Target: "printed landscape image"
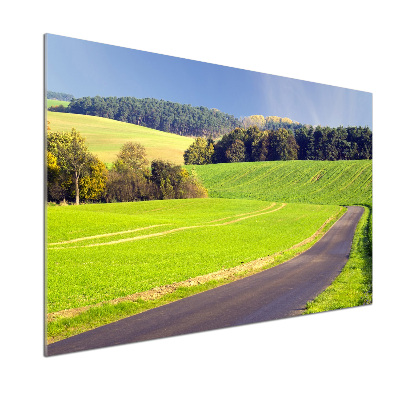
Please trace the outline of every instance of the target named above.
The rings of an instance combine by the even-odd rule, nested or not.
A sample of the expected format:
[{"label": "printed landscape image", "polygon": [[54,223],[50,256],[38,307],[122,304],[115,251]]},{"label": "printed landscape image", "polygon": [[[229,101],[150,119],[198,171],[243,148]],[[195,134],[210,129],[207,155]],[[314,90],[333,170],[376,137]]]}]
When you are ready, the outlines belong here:
[{"label": "printed landscape image", "polygon": [[319,84],[48,34],[45,38],[46,97],[45,101],[46,193],[45,354],[49,356],[267,321],[319,312],[372,304],[372,93]]}]

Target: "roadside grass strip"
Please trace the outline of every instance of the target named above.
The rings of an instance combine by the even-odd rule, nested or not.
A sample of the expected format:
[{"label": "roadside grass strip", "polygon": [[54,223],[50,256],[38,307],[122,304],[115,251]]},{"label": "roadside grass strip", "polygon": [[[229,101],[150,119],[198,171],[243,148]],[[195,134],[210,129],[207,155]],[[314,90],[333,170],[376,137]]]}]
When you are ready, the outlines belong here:
[{"label": "roadside grass strip", "polygon": [[[167,213],[170,220],[173,213],[179,220],[179,205],[187,212],[192,209],[191,218],[185,213],[187,219],[193,221],[201,219],[203,224],[195,225],[201,228],[176,231],[173,235],[166,235],[140,240],[118,243],[112,246],[67,249],[63,251],[48,251],[48,271],[47,338],[48,344],[117,320],[233,281],[279,264],[303,252],[318,240],[346,210],[342,207],[334,206],[279,204],[248,200],[196,199],[189,204],[179,204],[185,201],[164,203],[178,208]],[[191,228],[195,224],[177,228]],[[210,207],[216,200],[215,207]],[[219,213],[214,212],[220,207]]]},{"label": "roadside grass strip", "polygon": [[364,213],[359,222],[356,230],[349,259],[342,271],[329,287],[312,301],[308,302],[304,314],[308,314],[358,306],[372,303],[372,230],[371,209],[368,207],[364,207]]}]

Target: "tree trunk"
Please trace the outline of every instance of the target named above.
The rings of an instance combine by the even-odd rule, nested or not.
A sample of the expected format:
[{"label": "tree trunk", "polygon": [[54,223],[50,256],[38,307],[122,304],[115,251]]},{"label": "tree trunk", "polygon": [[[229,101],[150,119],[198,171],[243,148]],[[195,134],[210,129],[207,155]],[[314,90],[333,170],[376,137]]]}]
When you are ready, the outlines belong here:
[{"label": "tree trunk", "polygon": [[75,183],[76,199],[76,205],[79,205],[79,177],[76,173],[75,176]]}]

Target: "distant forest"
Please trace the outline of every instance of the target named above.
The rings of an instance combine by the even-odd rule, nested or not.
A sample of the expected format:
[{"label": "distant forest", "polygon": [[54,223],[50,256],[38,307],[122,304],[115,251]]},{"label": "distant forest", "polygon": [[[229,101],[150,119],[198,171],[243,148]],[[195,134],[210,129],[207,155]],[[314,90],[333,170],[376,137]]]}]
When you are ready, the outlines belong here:
[{"label": "distant forest", "polygon": [[60,92],[47,91],[47,99],[56,100],[67,101],[71,101],[74,97],[73,95]]},{"label": "distant forest", "polygon": [[87,97],[76,99],[72,99],[68,107],[59,106],[49,108],[50,111],[55,111],[96,116],[102,117],[135,124],[167,132],[178,134],[184,136],[207,136],[211,135],[215,137],[231,131],[235,128],[241,126],[241,122],[233,116],[222,112],[216,109],[209,109],[205,107],[194,107],[190,105],[183,104],[150,98],[139,99],[132,97]]},{"label": "distant forest", "polygon": [[[94,97],[72,98],[68,107],[60,106],[53,106],[48,109],[52,111],[97,116],[140,125],[150,128],[186,136],[211,136],[215,138],[229,132],[238,127],[244,128],[255,126],[262,130],[268,130],[289,129],[295,131],[304,126],[288,118],[254,115],[238,119],[233,116],[213,108],[199,107],[151,98],[140,99],[133,97],[104,97],[96,96]],[[57,99],[61,99],[61,95],[72,96],[59,93]]]}]

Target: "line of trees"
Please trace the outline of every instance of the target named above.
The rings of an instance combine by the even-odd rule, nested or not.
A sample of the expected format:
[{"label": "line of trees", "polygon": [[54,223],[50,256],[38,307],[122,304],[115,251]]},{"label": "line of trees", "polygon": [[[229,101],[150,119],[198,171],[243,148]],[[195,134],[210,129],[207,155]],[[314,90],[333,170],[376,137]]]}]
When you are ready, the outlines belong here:
[{"label": "line of trees", "polygon": [[83,137],[73,128],[71,132],[54,132],[48,131],[47,138],[47,196],[49,202],[74,202],[78,205],[81,200],[92,202],[119,202],[163,199],[207,197],[207,191],[198,181],[195,176],[190,174],[182,167],[163,160],[153,160],[150,164],[146,157],[145,149],[140,143],[128,142],[123,145],[111,169],[107,170],[106,166],[88,150]]},{"label": "line of trees", "polygon": [[349,127],[345,128],[341,126],[336,128],[324,127],[319,126],[315,127],[307,127],[303,126],[295,132],[295,138],[299,147],[298,154],[298,159],[307,160],[345,160],[372,159],[372,131],[367,127]]},{"label": "line of trees", "polygon": [[211,137],[207,138],[196,138],[195,142],[184,152],[184,158],[185,164],[198,164],[242,162],[288,160],[339,160],[372,159],[372,131],[367,127],[363,128],[359,127],[335,128],[317,126],[313,127],[300,126],[294,131],[281,128],[277,130],[261,130],[256,125],[248,128],[237,128],[222,137],[218,142]]},{"label": "line of trees", "polygon": [[121,98],[113,97],[87,97],[76,99],[72,99],[68,107],[60,106],[49,107],[50,111],[64,112],[97,116],[135,124],[163,131],[177,134],[185,136],[205,136],[209,135],[218,136],[228,132],[241,125],[240,121],[233,116],[222,112],[216,109],[209,109],[205,107],[195,107],[178,103],[150,98],[140,99],[132,97],[125,97]]}]

